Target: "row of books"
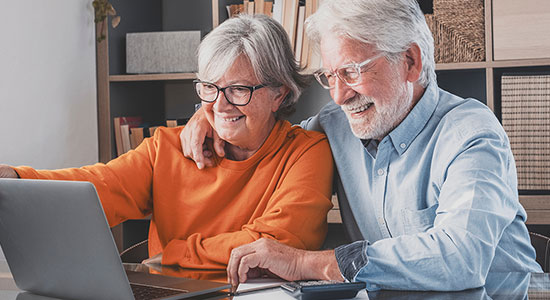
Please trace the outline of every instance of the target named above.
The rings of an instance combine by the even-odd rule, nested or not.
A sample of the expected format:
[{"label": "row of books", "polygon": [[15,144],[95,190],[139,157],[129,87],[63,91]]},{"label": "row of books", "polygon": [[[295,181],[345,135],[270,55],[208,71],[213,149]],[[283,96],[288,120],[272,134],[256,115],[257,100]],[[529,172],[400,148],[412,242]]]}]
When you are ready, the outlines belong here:
[{"label": "row of books", "polygon": [[[135,149],[145,138],[153,136],[154,133],[157,128],[164,125],[158,125],[152,126],[144,122],[142,117],[138,116],[123,116],[113,118],[113,124],[117,154],[119,156],[127,152],[132,149]],[[185,125],[189,119],[187,117],[182,119],[174,119],[166,120],[165,125],[166,127],[175,127]]]},{"label": "row of books", "polygon": [[264,14],[268,16],[272,17],[273,7],[273,2],[266,1],[262,0],[248,1],[250,0],[244,0],[243,3],[237,4],[228,5],[226,6],[228,14],[230,18],[242,13],[251,14],[251,15],[256,14]]},{"label": "row of books", "polygon": [[304,21],[312,14],[316,11],[320,0],[274,0],[270,2],[263,0],[253,0],[255,1],[244,0],[242,4],[227,5],[227,9],[229,17],[244,13],[249,14],[264,14],[270,16],[281,24],[287,33],[294,51],[295,57],[302,67],[313,71],[321,66],[321,58],[317,51],[314,51],[305,35]]}]

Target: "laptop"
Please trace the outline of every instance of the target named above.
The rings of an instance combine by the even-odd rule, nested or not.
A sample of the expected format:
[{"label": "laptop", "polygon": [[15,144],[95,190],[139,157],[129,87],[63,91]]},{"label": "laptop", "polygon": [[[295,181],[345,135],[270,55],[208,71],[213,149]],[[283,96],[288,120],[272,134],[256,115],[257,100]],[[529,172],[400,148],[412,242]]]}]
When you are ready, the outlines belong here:
[{"label": "laptop", "polygon": [[[0,179],[0,244],[16,284],[19,289],[36,294],[57,298],[82,299],[135,299],[133,288],[152,290],[154,294],[145,295],[143,299],[181,299],[231,288],[229,284],[210,281],[174,277],[138,272],[126,271],[123,266],[95,188],[90,182],[11,179]],[[161,294],[168,291],[171,295]]]}]

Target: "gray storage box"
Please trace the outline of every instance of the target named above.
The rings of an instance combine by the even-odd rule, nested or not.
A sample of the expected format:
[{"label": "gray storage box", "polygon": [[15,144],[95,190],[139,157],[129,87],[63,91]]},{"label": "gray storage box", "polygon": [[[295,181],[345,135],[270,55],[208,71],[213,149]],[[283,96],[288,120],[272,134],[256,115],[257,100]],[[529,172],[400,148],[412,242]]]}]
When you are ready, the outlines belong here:
[{"label": "gray storage box", "polygon": [[130,74],[143,73],[175,73],[177,72],[188,73],[197,71],[197,50],[200,43],[200,31],[174,31],[170,32],[126,33],[126,72]]}]

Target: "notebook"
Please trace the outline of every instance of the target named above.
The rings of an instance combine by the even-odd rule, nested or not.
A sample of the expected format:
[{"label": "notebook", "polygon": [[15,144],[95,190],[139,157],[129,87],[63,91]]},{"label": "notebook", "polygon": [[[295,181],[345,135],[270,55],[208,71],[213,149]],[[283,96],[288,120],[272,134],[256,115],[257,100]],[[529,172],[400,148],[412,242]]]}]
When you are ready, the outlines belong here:
[{"label": "notebook", "polygon": [[131,285],[139,288],[152,289],[154,294],[163,290],[173,293],[169,296],[150,294],[145,299],[180,299],[213,292],[229,288],[230,284],[208,281],[174,277],[139,272],[125,271],[115,244],[94,186],[88,182],[9,179],[0,179],[0,244],[14,279],[19,289],[36,294],[59,298],[80,299],[134,299]]}]

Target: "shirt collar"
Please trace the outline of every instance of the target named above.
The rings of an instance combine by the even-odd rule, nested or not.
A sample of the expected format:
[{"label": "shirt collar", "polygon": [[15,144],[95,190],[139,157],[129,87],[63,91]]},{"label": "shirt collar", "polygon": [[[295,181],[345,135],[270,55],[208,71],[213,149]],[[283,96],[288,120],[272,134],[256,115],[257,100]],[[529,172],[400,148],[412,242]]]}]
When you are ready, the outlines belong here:
[{"label": "shirt collar", "polygon": [[425,90],[424,94],[403,121],[393,130],[388,134],[391,140],[395,149],[396,149],[400,156],[407,150],[409,146],[422,130],[425,126],[435,110],[439,100],[439,94],[437,91],[437,85],[431,82]]},{"label": "shirt collar", "polygon": [[369,154],[374,158],[376,158],[379,142],[378,140],[370,139],[361,139],[363,145]]}]

